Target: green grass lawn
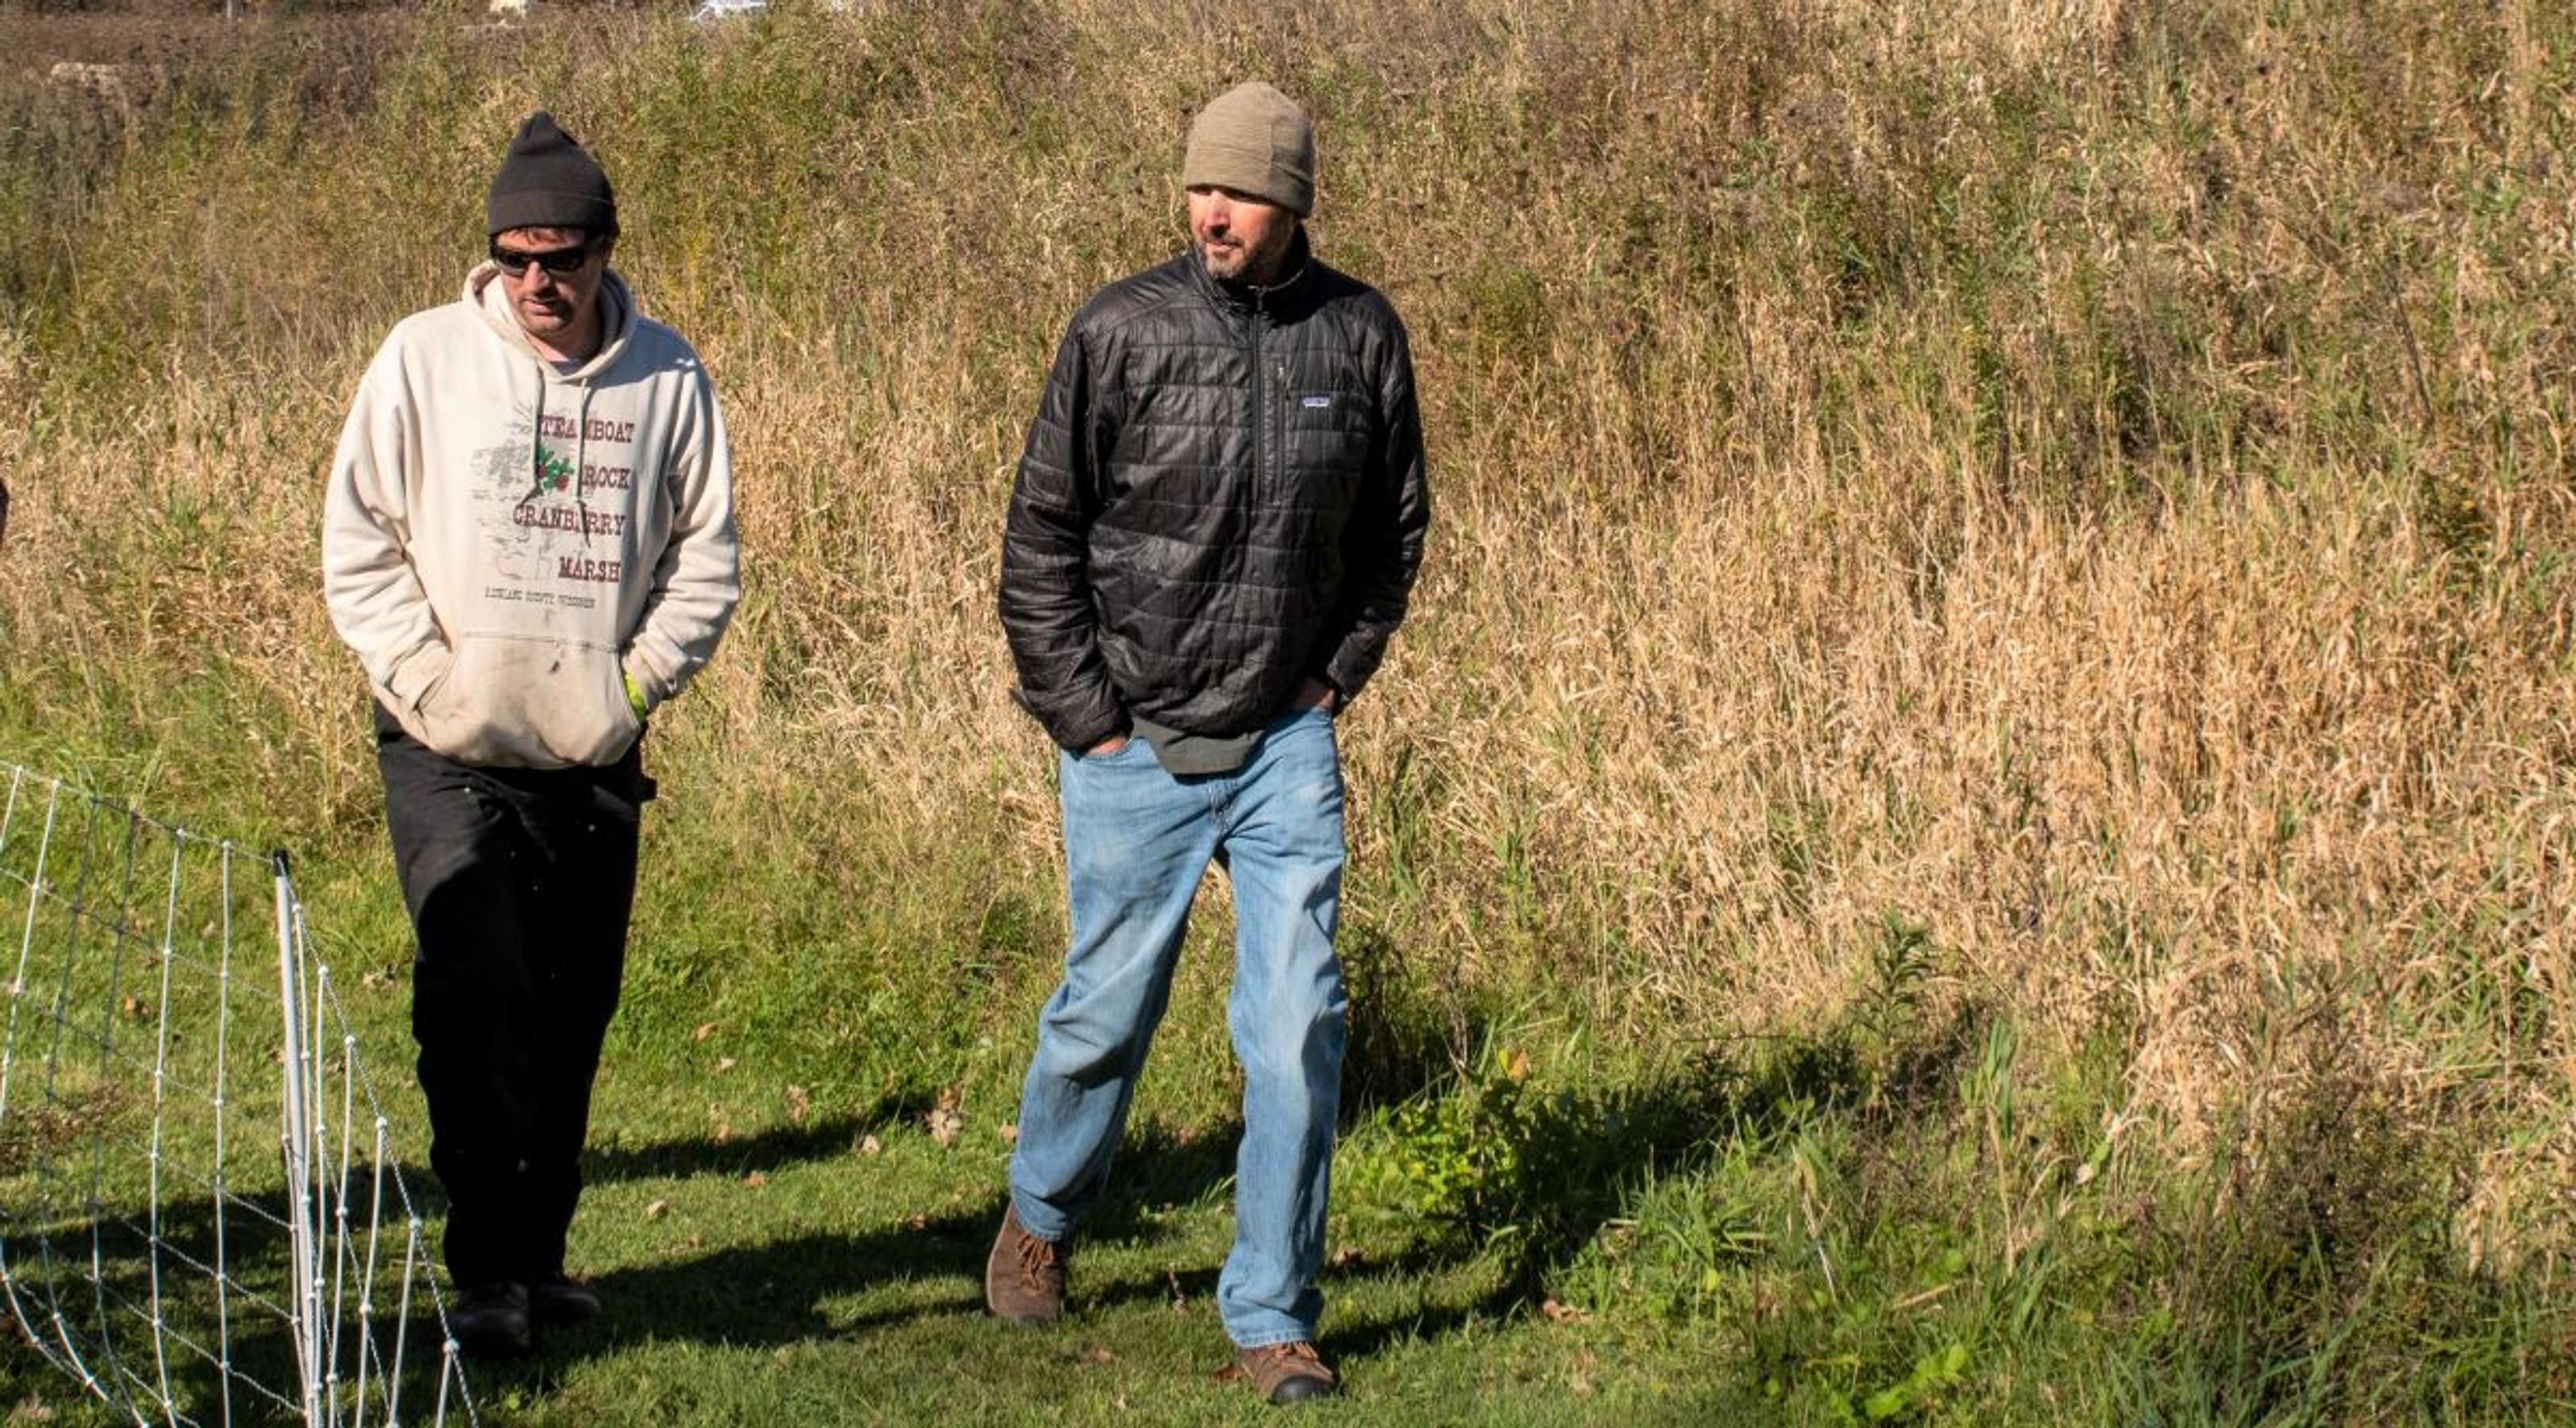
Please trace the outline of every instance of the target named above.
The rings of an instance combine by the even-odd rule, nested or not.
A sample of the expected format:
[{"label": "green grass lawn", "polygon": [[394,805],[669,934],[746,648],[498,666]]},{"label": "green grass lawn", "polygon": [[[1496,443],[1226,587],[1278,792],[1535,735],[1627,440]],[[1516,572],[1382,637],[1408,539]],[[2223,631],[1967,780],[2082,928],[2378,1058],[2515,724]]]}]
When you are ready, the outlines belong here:
[{"label": "green grass lawn", "polygon": [[[1271,1411],[1214,1374],[1231,1360],[1211,1299],[1230,1231],[1231,1085],[1221,1046],[1222,958],[1196,955],[1112,1196],[1081,1240],[1070,1320],[1042,1333],[1001,1326],[981,1313],[980,1267],[1001,1209],[1018,1044],[998,1027],[964,1045],[953,1085],[905,1039],[913,1013],[889,1001],[883,1037],[864,1015],[814,1043],[789,1027],[851,1013],[807,985],[708,991],[679,968],[707,966],[724,946],[780,938],[776,901],[691,878],[706,832],[656,816],[625,1014],[600,1081],[574,1265],[610,1306],[603,1323],[551,1336],[531,1361],[469,1367],[473,1396],[486,1421],[588,1423],[1207,1421]],[[90,1270],[133,1307],[151,1293],[146,1226],[186,1255],[212,1260],[213,1097],[225,1101],[231,1274],[256,1294],[286,1299],[283,1236],[251,1212],[284,1213],[276,1156],[278,1046],[266,858],[244,850],[226,880],[205,837],[184,841],[69,788],[55,811],[30,781],[0,848],[25,955],[0,1182],[10,1208],[5,1258],[32,1304],[61,1303],[66,1327],[35,1317],[113,1383],[112,1356],[148,1379],[157,1369],[139,1313],[120,1308],[103,1343]],[[1589,1421],[1602,1412],[1654,1421],[1726,1382],[1717,1359],[1530,1295],[1525,1257],[1407,1208],[1417,1194],[1388,1106],[1358,1117],[1329,1287],[1328,1340],[1353,1389],[1336,1414],[1360,1421]],[[300,861],[305,917],[333,992],[321,1044],[354,1034],[365,1071],[354,1120],[364,1130],[370,1092],[390,1124],[390,1156],[436,1235],[440,1199],[426,1167],[424,1113],[409,1073],[407,933],[376,838],[361,833]],[[14,1346],[0,1351],[0,1395],[16,1421],[115,1421],[71,1379]],[[229,1349],[240,1369],[291,1395],[292,1362],[275,1322],[236,1310]],[[170,1326],[217,1345],[206,1284],[163,1256]],[[209,1422],[218,1403],[209,1366],[173,1353],[178,1410]],[[902,930],[901,904],[871,901],[840,930],[861,948]],[[1027,980],[998,999],[1016,1025],[1043,987]],[[431,1389],[416,1342],[407,1408],[424,1413]],[[848,1037],[874,1044],[837,1083],[833,1048]],[[151,1071],[160,1047],[171,1093],[155,1115]],[[166,1171],[157,1206],[147,1183],[156,1142]],[[336,1078],[322,1094],[327,1122],[343,1119]],[[272,1405],[237,1388],[233,1407],[256,1416]],[[869,1098],[848,1089],[871,1071],[889,1090]],[[229,1064],[214,1067],[220,1009]],[[1220,951],[1202,927],[1194,951]]]},{"label": "green grass lawn", "polygon": [[[2199,1177],[2123,1151],[2098,1115],[2113,1058],[2080,1056],[2038,1079],[2022,1073],[2013,1023],[1973,1008],[1935,1018],[1913,1003],[1906,938],[1896,935],[1883,996],[1814,1037],[1722,1055],[1645,1058],[1538,1015],[1489,1030],[1473,1065],[1411,1086],[1374,1059],[1404,1040],[1374,1012],[1362,1029],[1337,1190],[1324,1342],[1347,1378],[1347,1398],[1301,1415],[1364,1423],[2548,1421],[2565,1406],[2562,1311],[2458,1266],[2416,1210],[2442,1193],[2419,1143],[2374,1133],[2367,1103],[2316,1105],[2316,1141],[2343,1146],[2342,1181],[2233,1168]],[[1259,1421],[1274,1411],[1215,1375],[1229,1355],[1210,1300],[1229,1234],[1230,1073],[1209,1034],[1224,992],[1204,927],[1175,1001],[1168,1055],[1149,1075],[1111,1197],[1078,1240],[1069,1320],[1044,1332],[1001,1326],[981,1313],[979,1268],[1000,1212],[1018,1046],[1005,1029],[967,1044],[952,1086],[852,1098],[722,1017],[684,1027],[650,994],[620,1023],[601,1079],[573,1263],[609,1306],[603,1323],[550,1335],[532,1360],[470,1369],[484,1421],[570,1424]],[[436,1221],[406,1032],[405,934],[364,840],[308,868],[307,904],[417,1196]],[[0,1387],[19,1422],[112,1421],[73,1384],[17,1349],[0,1354]],[[709,908],[676,905],[688,883],[647,876],[638,963],[648,978],[665,939],[710,936]],[[243,1362],[281,1372],[275,1335],[236,1340]],[[647,868],[678,859],[680,839],[660,826]],[[183,1194],[164,1207],[175,1224],[203,1216]],[[139,1166],[105,1180],[128,1206]],[[2382,1375],[2399,1354],[2415,1356],[2415,1378]]]},{"label": "green grass lawn", "polygon": [[[1367,884],[1343,949],[1357,993],[1322,1340],[1348,1382],[1344,1401],[1299,1413],[1356,1422],[2554,1422],[2575,1403],[2567,1311],[2537,1283],[2470,1264],[2446,1229],[2462,1143],[2397,1115],[2327,1010],[2298,1034],[2306,1095],[2274,1110],[2273,1150],[2192,1162],[2146,1141],[2119,1115],[2126,1050],[2114,1027],[2076,1049],[2029,1047],[2025,1022],[1995,1003],[1935,994],[1937,952],[1920,926],[1890,920],[1863,958],[1869,981],[1840,1016],[1788,1036],[1630,1043],[1543,999],[1455,1020],[1393,971],[1402,954],[1367,922]],[[862,817],[837,830],[882,856],[740,862],[725,851],[761,825],[697,785],[710,750],[680,739],[648,835],[626,997],[600,1082],[572,1264],[609,1306],[604,1323],[550,1336],[533,1360],[469,1371],[485,1422],[571,1423],[1222,1422],[1276,1412],[1214,1376],[1230,1359],[1210,1298],[1227,1243],[1236,1079],[1222,1033],[1228,920],[1212,878],[1108,1201],[1077,1240],[1069,1321],[1031,1333],[982,1314],[979,1270],[1000,1212],[1018,1078],[1061,933],[1041,871],[907,861]],[[195,957],[167,993],[174,1079],[200,1084],[213,998],[199,915],[164,916],[150,839],[125,875],[126,826],[112,813],[57,837],[56,893],[94,905],[90,931],[39,915],[1,1190],[13,1212],[10,1266],[27,1275],[30,1229],[46,1230],[78,1321],[91,1193],[129,1226],[147,1219],[144,1066],[36,1084],[44,1059],[88,1065],[99,1036],[139,1057],[160,1025],[155,929],[174,921]],[[306,917],[430,1231],[439,1217],[407,1031],[409,940],[377,829],[355,818],[298,860]],[[273,1021],[253,982],[268,975],[258,857],[233,890],[236,968],[229,1171],[238,1197],[275,1205]],[[14,1346],[0,1350],[0,1396],[18,1421],[113,1422],[75,1383]],[[235,1358],[272,1386],[292,1382],[279,1333],[254,1323],[235,1333]],[[174,1178],[161,1205],[171,1236],[203,1253],[207,1198]],[[240,1237],[236,1275],[273,1295],[284,1278],[278,1237]],[[104,1275],[139,1299],[144,1270],[130,1229],[106,1242]],[[209,1123],[164,1115],[169,1165],[203,1164]],[[183,1412],[211,1412],[204,1368],[179,1372]],[[221,896],[193,864],[177,877],[187,909]],[[28,842],[13,836],[0,859],[23,880]],[[63,1123],[30,1141],[30,1106]],[[119,1352],[147,1363],[133,1322]]]},{"label": "green grass lawn", "polygon": [[[1041,1332],[1006,1327],[981,1314],[980,1267],[1000,1212],[1004,1146],[989,1128],[974,1128],[943,1150],[917,1124],[843,1122],[773,1129],[727,1144],[650,1142],[603,1155],[577,1240],[612,1314],[601,1327],[557,1340],[537,1362],[483,1378],[484,1401],[543,1422],[1193,1422],[1259,1418],[1269,1411],[1241,1387],[1211,1381],[1229,1357],[1211,1301],[1229,1231],[1222,1147],[1160,1143],[1129,1157],[1124,1195],[1083,1238],[1075,1264],[1076,1308],[1065,1325]],[[1712,1389],[1707,1368],[1512,1308],[1492,1260],[1432,1251],[1396,1232],[1345,1239],[1326,1330],[1354,1395],[1335,1415],[1366,1422],[1571,1421],[1671,1408],[1675,1394]],[[884,1148],[865,1156],[852,1143],[870,1135]]]},{"label": "green grass lawn", "polygon": [[[715,1052],[716,1038],[677,1037],[685,1054],[635,1045],[630,1031],[602,1075],[574,1262],[610,1306],[603,1323],[550,1336],[533,1360],[470,1368],[475,1398],[486,1421],[588,1423],[1223,1421],[1272,1411],[1212,1375],[1229,1360],[1211,1296],[1229,1233],[1230,1125],[1169,1123],[1149,1106],[1120,1170],[1118,1191],[1080,1241],[1075,1311],[1060,1328],[1031,1332],[1000,1325],[981,1313],[980,1269],[1000,1208],[1008,1135],[987,1104],[961,1107],[962,1129],[935,1137],[922,1107],[896,1098],[859,1110],[830,1111]],[[1337,1237],[1326,1336],[1352,1386],[1348,1403],[1318,1412],[1362,1422],[1697,1421],[1687,1407],[1725,1389],[1721,1360],[1637,1327],[1550,1318],[1513,1283],[1514,1255],[1441,1234],[1355,1192]],[[407,1074],[403,981],[366,964],[397,947],[341,945],[335,975],[390,1119],[404,1176],[435,1223],[438,1191],[424,1168],[421,1110]],[[112,1421],[74,1385],[17,1348],[0,1357],[0,1386],[19,1421]],[[133,1141],[110,1141],[106,1196],[131,1223],[145,1220]],[[287,1381],[275,1334],[239,1334],[233,1351],[275,1387]],[[173,1191],[161,1206],[175,1238],[203,1239],[205,1197]],[[72,1280],[89,1250],[84,1224],[72,1217],[47,1227]],[[236,1150],[240,1194],[274,1203],[273,1166]],[[272,1243],[235,1270],[273,1295],[282,1276]],[[182,1411],[209,1413],[203,1371],[180,1374]],[[72,1138],[55,1147],[72,1182],[90,1162],[92,1143]],[[1353,1164],[1386,1158],[1383,1129],[1362,1133]],[[84,1350],[97,1357],[75,1292],[67,1297]],[[148,1358],[130,1321],[120,1350],[133,1362]],[[109,1267],[138,1296],[139,1260]],[[183,1036],[206,1020],[173,1001]],[[31,1245],[11,1244],[12,1266],[27,1274]]]}]

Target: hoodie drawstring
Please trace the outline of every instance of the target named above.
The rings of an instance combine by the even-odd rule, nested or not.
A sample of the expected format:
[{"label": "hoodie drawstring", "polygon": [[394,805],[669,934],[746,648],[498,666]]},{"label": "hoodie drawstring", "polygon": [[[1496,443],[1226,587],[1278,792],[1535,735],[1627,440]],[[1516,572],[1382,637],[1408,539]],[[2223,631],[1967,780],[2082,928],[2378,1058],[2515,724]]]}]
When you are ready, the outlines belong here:
[{"label": "hoodie drawstring", "polygon": [[556,383],[549,361],[531,348],[523,330],[511,328],[514,318],[505,310],[495,312],[488,284],[502,281],[496,269],[487,262],[468,275],[466,297],[479,305],[488,321],[528,355],[537,387],[531,405],[531,483],[519,504],[524,506],[544,496],[552,486],[570,489],[582,545],[589,546],[595,533],[587,501],[589,415],[595,378],[612,366],[636,317],[632,301],[613,271],[604,276],[599,299],[603,305],[601,347],[563,381],[578,389],[568,467],[549,464],[544,437],[548,388]]},{"label": "hoodie drawstring", "polygon": [[580,522],[580,532],[585,548],[591,543],[592,525],[586,501],[588,415],[593,389],[590,383],[584,381],[580,386],[580,399],[576,410],[574,460],[574,502]]},{"label": "hoodie drawstring", "polygon": [[[578,533],[584,546],[591,544],[592,524],[586,501],[588,413],[594,391],[589,382],[572,383],[578,390],[569,480],[578,520]],[[544,434],[547,390],[552,385],[541,362],[531,366],[536,388],[531,407],[531,486],[519,503],[524,506],[542,497],[555,479],[549,472]]]}]

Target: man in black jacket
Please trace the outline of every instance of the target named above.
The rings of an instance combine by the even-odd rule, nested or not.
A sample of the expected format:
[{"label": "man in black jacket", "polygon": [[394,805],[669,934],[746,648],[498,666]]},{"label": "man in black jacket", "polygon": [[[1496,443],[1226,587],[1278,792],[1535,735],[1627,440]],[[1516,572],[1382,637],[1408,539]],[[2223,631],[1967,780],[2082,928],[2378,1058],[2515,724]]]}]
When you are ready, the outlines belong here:
[{"label": "man in black jacket", "polygon": [[1333,719],[1373,674],[1405,613],[1429,518],[1424,462],[1407,335],[1384,296],[1312,258],[1301,220],[1313,207],[1313,138],[1306,115],[1275,89],[1255,81],[1221,95],[1193,123],[1183,173],[1192,246],[1178,258],[1101,290],[1072,320],[1031,428],[1007,517],[1000,605],[1025,704],[1059,746],[1072,937],[1064,978],[1045,1007],[1024,1091],[1006,1215],[986,1271],[988,1306],[1014,1323],[1049,1323],[1062,1312],[1066,1236],[1102,1190],[1153,1030],[1163,1011],[1194,892],[1211,859],[1227,869],[1237,905],[1236,967],[1228,1020],[1245,1081],[1234,1244],[1219,1281],[1218,1306],[1244,1374],[1274,1403],[1324,1396],[1338,1385],[1312,1347],[1347,1003],[1333,946],[1343,859],[1342,788]]}]

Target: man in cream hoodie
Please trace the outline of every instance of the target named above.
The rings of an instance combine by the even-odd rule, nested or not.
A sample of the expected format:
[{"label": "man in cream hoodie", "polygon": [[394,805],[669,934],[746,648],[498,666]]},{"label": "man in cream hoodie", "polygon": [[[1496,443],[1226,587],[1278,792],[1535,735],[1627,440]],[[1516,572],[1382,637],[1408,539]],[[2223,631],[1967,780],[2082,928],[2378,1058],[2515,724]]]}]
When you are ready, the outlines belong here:
[{"label": "man in cream hoodie", "polygon": [[468,275],[460,298],[400,322],[365,372],[332,463],[323,527],[324,581],[333,622],[369,674],[391,842],[418,945],[412,1015],[432,1133],[431,1162],[450,1200],[444,1251],[460,1296],[449,1325],[468,1353],[505,1356],[530,1348],[531,1325],[587,1320],[600,1306],[564,1269],[591,1088],[619,989],[635,877],[641,805],[654,794],[639,755],[646,719],[705,663],[728,624],[739,590],[727,441],[709,378],[683,338],[642,315],[609,261],[618,230],[612,186],[593,158],[541,111],[516,133],[488,195],[489,258]]}]

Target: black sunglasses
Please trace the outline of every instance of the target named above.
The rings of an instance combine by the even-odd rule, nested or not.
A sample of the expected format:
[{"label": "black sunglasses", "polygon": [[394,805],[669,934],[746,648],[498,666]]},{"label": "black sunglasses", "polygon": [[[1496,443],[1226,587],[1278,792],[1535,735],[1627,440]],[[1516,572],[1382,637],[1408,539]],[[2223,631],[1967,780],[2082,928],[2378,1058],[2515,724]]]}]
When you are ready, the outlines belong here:
[{"label": "black sunglasses", "polygon": [[489,246],[489,257],[504,274],[513,277],[522,276],[532,262],[550,274],[561,276],[576,272],[588,261],[596,245],[595,240],[539,252],[528,252],[503,247],[495,238]]}]

